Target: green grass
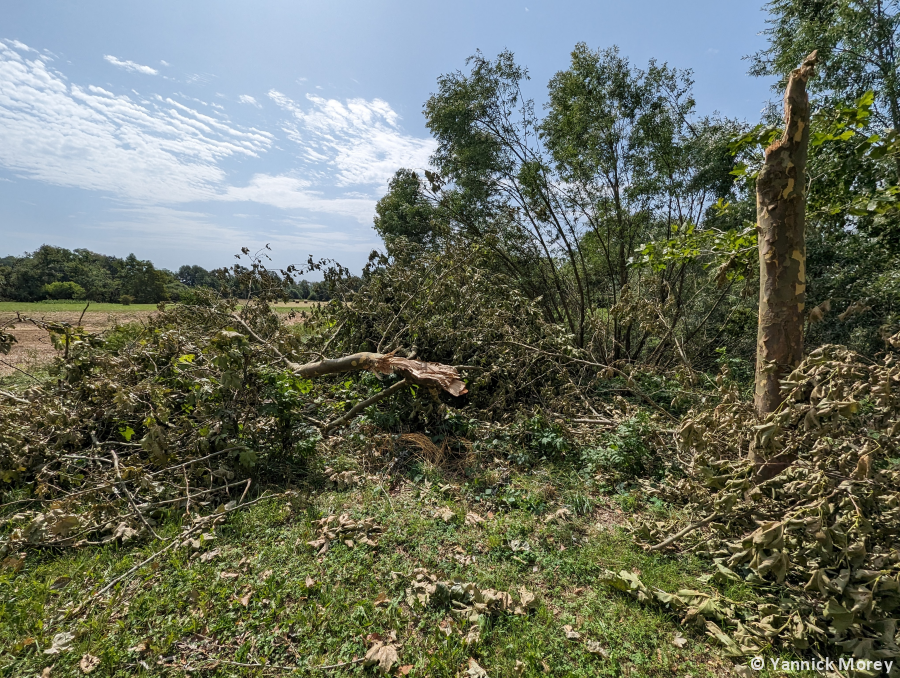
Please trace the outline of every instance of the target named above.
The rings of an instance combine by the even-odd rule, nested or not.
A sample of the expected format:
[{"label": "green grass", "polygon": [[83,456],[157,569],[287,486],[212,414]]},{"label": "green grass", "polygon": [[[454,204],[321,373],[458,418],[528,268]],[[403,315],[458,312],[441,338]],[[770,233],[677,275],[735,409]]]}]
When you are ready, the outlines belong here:
[{"label": "green grass", "polygon": [[[0,312],[17,312],[37,314],[51,312],[60,312],[81,313],[85,306],[85,302],[53,301],[55,302],[0,302]],[[153,311],[157,309],[157,304],[136,304],[126,305],[111,303],[91,303],[87,310],[91,312],[108,312],[113,313],[118,312],[129,313],[134,312]]]},{"label": "green grass", "polygon": [[[205,563],[186,546],[165,554],[122,583],[108,598],[69,618],[64,613],[87,599],[88,595],[159,548],[159,543],[91,548],[60,553],[30,552],[20,572],[0,568],[0,676],[33,676],[51,665],[53,677],[82,675],[77,663],[87,653],[102,660],[91,676],[178,675],[195,668],[205,676],[316,675],[343,676],[372,675],[359,664],[316,673],[302,667],[344,662],[365,655],[371,634],[396,638],[401,666],[413,666],[408,675],[452,678],[462,675],[471,656],[493,677],[513,676],[516,660],[526,663],[525,676],[731,676],[731,664],[703,634],[679,628],[675,616],[596,585],[603,568],[637,570],[646,584],[668,590],[709,587],[696,581],[704,566],[693,558],[646,554],[609,521],[621,504],[594,495],[594,511],[559,524],[546,524],[545,514],[585,491],[577,477],[545,472],[512,475],[510,486],[535,499],[524,509],[499,511],[482,525],[465,525],[467,510],[486,515],[491,506],[477,502],[456,477],[430,469],[431,486],[398,476],[388,497],[389,478],[345,491],[310,489],[265,501],[234,514],[204,551],[219,550],[219,556]],[[469,627],[443,606],[411,607],[406,593],[415,568],[424,568],[441,579],[471,581],[481,587],[516,592],[521,586],[537,594],[541,605],[529,616],[502,614],[481,620],[481,640],[469,646],[462,640]],[[312,521],[330,513],[373,518],[385,529],[374,548],[358,544],[350,548],[337,539],[322,557],[305,543],[315,538]],[[63,631],[76,634],[70,652],[44,655],[54,635]],[[585,641],[599,641],[608,656],[587,653]],[[239,666],[226,662],[301,667],[296,670]],[[449,507],[456,517],[449,523],[434,515],[440,507]],[[581,641],[565,639],[564,624],[581,632]],[[530,550],[511,550],[511,540],[528,541]],[[672,643],[677,631],[689,639],[682,649]],[[70,582],[56,591],[50,585],[64,575]],[[163,531],[172,536],[179,527],[170,522]],[[439,493],[440,481],[457,485]],[[238,574],[235,578],[220,578],[222,572]]]},{"label": "green grass", "polygon": [[[55,301],[43,301],[39,302],[0,302],[0,313],[7,312],[18,312],[35,314],[53,312],[66,312],[79,313],[85,308],[85,302]],[[87,312],[126,313],[154,311],[157,309],[157,304],[135,304],[125,305],[113,303],[95,303],[91,302]],[[276,306],[275,310],[282,313],[287,313],[293,310],[301,310],[315,307],[315,302],[298,301],[290,304]]]}]

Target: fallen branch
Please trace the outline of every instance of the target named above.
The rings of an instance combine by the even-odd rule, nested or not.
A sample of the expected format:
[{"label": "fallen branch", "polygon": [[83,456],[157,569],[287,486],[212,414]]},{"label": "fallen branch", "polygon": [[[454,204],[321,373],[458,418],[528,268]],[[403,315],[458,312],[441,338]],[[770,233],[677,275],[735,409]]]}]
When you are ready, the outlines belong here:
[{"label": "fallen branch", "polygon": [[25,404],[29,404],[28,400],[21,398],[13,394],[0,390],[0,395],[19,403]]},{"label": "fallen branch", "polygon": [[323,429],[323,434],[328,434],[332,430],[339,427],[348,422],[368,407],[400,390],[409,383],[404,379],[367,399],[360,402],[339,418],[325,425]]},{"label": "fallen branch", "polygon": [[688,534],[693,531],[710,523],[714,520],[720,517],[719,514],[712,514],[706,518],[685,528],[656,545],[649,548],[649,551],[654,552],[662,549]]},{"label": "fallen branch", "polygon": [[69,613],[69,617],[76,615],[88,604],[97,599],[123,580],[132,575],[164,553],[176,546],[185,544],[188,537],[208,526],[210,522],[218,522],[227,514],[254,504],[265,499],[274,497],[279,495],[268,495],[264,494],[254,500],[244,504],[240,503],[243,499],[250,484],[248,480],[247,487],[237,505],[220,513],[212,514],[203,518],[195,525],[175,538],[168,544],[122,574],[114,579],[75,608]]}]

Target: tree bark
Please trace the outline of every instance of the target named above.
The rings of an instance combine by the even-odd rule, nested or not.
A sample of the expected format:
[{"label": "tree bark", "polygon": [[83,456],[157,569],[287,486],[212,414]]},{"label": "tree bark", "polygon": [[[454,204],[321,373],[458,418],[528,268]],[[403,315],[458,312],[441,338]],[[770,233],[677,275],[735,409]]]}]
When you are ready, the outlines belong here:
[{"label": "tree bark", "polygon": [[815,51],[804,60],[801,67],[791,73],[785,95],[785,129],[782,137],[765,150],[765,162],[757,178],[757,224],[760,265],[760,291],[756,370],[755,407],[758,415],[762,418],[781,406],[780,380],[800,363],[803,351],[803,327],[806,283],[805,270],[806,251],[805,244],[806,170],[809,135],[810,113],[806,84],[813,71],[817,56]]}]

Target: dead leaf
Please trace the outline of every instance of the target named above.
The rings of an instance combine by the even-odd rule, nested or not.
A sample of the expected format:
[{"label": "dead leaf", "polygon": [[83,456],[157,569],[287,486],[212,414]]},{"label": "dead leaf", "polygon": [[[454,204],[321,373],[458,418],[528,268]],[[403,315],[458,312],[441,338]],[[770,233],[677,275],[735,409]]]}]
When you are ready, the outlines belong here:
[{"label": "dead leaf", "polygon": [[473,624],[470,628],[466,635],[463,639],[463,643],[467,645],[479,643],[481,637],[480,632],[480,628],[477,624]]},{"label": "dead leaf", "polygon": [[51,667],[45,667],[42,672],[41,674],[41,678],[50,678],[51,676]]},{"label": "dead leaf", "polygon": [[52,640],[51,647],[45,650],[44,649],[44,654],[57,654],[71,649],[71,644],[75,637],[74,634],[66,632],[62,632],[55,635]]},{"label": "dead leaf", "polygon": [[488,678],[488,674],[477,662],[474,658],[470,658],[468,662],[468,667],[466,675],[472,678]]},{"label": "dead leaf", "polygon": [[519,676],[523,676],[527,668],[527,664],[519,660],[516,660],[513,670],[514,675]]},{"label": "dead leaf", "polygon": [[473,512],[468,512],[465,517],[465,525],[475,526],[481,524],[485,522],[484,518],[478,514]]},{"label": "dead leaf", "polygon": [[89,654],[85,654],[80,661],[79,666],[84,674],[90,674],[99,664],[101,660],[97,657]]},{"label": "dead leaf", "polygon": [[545,673],[549,674],[551,670],[550,667],[545,660],[541,660],[541,664],[544,672]]},{"label": "dead leaf", "polygon": [[210,561],[220,555],[220,550],[221,549],[217,548],[210,551],[205,552],[200,555],[200,560],[205,563]]},{"label": "dead leaf", "polygon": [[316,585],[316,581],[314,579],[307,575],[305,579],[305,585],[307,589],[311,589],[312,588]]},{"label": "dead leaf", "polygon": [[412,666],[414,665],[404,665],[399,667],[398,671],[399,675],[403,675],[404,676],[409,674],[414,667]]},{"label": "dead leaf", "polygon": [[384,674],[388,674],[393,666],[400,661],[395,646],[391,644],[386,644],[377,640],[365,655],[365,666],[377,665],[379,670]]},{"label": "dead leaf", "polygon": [[582,637],[579,632],[575,631],[571,625],[564,625],[563,628],[566,638],[570,640],[578,640]]},{"label": "dead leaf", "polygon": [[448,523],[455,518],[455,513],[450,509],[446,507],[443,507],[435,513],[435,516],[439,518]]},{"label": "dead leaf", "polygon": [[373,602],[374,607],[384,606],[388,606],[390,600],[386,593],[381,593]]},{"label": "dead leaf", "polygon": [[20,554],[7,557],[2,562],[2,566],[5,568],[11,569],[15,572],[20,571],[24,565],[25,561],[25,554]]},{"label": "dead leaf", "polygon": [[235,579],[239,577],[240,575],[239,573],[229,572],[222,571],[219,575],[221,579]]},{"label": "dead leaf", "polygon": [[560,509],[546,517],[544,521],[546,524],[557,523],[561,523],[567,521],[571,516],[571,511],[566,508],[560,508]]},{"label": "dead leaf", "polygon": [[809,325],[811,326],[824,320],[825,314],[831,310],[830,298],[812,309],[811,310],[808,317]]},{"label": "dead leaf", "polygon": [[262,573],[261,578],[264,581],[271,577],[273,573],[273,569],[268,569]]},{"label": "dead leaf", "polygon": [[609,654],[607,650],[603,647],[599,641],[591,640],[587,640],[585,643],[585,648],[587,652],[601,656],[605,658],[609,658]]},{"label": "dead leaf", "polygon": [[676,633],[672,641],[672,644],[679,648],[683,648],[689,641],[679,633]]},{"label": "dead leaf", "polygon": [[71,577],[66,576],[59,577],[51,583],[49,588],[52,590],[60,590],[64,588],[71,581]]},{"label": "dead leaf", "polygon": [[248,591],[244,596],[239,599],[239,601],[245,608],[249,606],[249,602],[252,594],[252,591]]},{"label": "dead leaf", "polygon": [[128,648],[127,652],[133,652],[138,654],[142,654],[148,650],[148,644],[146,640],[138,642],[135,646]]}]

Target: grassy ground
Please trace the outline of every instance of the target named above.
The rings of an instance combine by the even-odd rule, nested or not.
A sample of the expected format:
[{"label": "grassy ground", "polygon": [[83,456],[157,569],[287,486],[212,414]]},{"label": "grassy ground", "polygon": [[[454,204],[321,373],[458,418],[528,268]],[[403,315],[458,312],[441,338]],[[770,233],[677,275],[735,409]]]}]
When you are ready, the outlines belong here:
[{"label": "grassy ground", "polygon": [[[75,312],[80,313],[85,306],[85,302],[72,303],[67,301],[43,302],[0,302],[0,313],[7,312],[17,312],[33,314],[56,312]],[[88,310],[92,312],[123,313],[150,312],[157,310],[157,304],[135,304],[125,305],[113,303],[91,303]],[[299,310],[312,308],[317,302],[295,302],[297,303],[279,304],[274,307],[277,311],[286,313],[292,310]]]},{"label": "grassy ground", "polygon": [[[618,526],[635,506],[630,498],[593,496],[575,474],[545,469],[511,475],[506,496],[516,500],[497,503],[473,492],[474,481],[427,466],[390,479],[371,476],[348,489],[299,488],[234,513],[199,550],[181,546],[150,562],[99,602],[72,616],[66,613],[104,585],[160,548],[160,542],[29,554],[20,570],[0,566],[0,649],[0,676],[36,676],[49,666],[51,677],[83,675],[78,664],[86,654],[100,659],[91,676],[176,675],[231,676],[296,675],[353,676],[373,673],[359,663],[316,672],[308,667],[338,664],[362,657],[376,637],[399,646],[395,676],[464,677],[471,657],[492,676],[735,676],[733,665],[704,635],[679,628],[676,617],[596,585],[603,568],[640,572],[643,582],[669,590],[708,587],[696,580],[703,566],[691,558],[651,555],[636,547]],[[407,595],[417,567],[443,580],[458,579],[518,595],[520,586],[536,594],[540,605],[530,615],[497,614],[480,619],[480,639],[468,645],[463,639],[470,627],[441,603],[422,608]],[[374,546],[345,544],[339,537],[322,556],[306,543],[316,538],[314,519],[343,512],[355,519],[372,518],[383,530]],[[59,633],[72,633],[71,650],[45,655]],[[565,505],[575,512],[568,520],[547,523],[547,517]],[[464,517],[472,510],[486,521],[469,525]],[[177,534],[177,520],[169,520],[162,536]],[[580,639],[566,639],[565,625],[580,633]],[[747,597],[746,590],[728,590],[730,597]]]},{"label": "grassy ground", "polygon": [[[0,312],[17,312],[33,314],[56,312],[79,313],[85,306],[85,302],[72,303],[65,301],[57,302],[0,302]],[[91,303],[88,310],[92,312],[107,312],[111,313],[120,312],[131,313],[153,311],[157,308],[157,304],[134,304],[126,305],[111,303]]]}]

